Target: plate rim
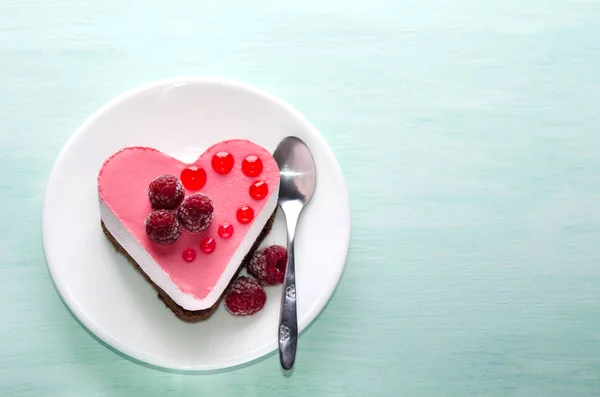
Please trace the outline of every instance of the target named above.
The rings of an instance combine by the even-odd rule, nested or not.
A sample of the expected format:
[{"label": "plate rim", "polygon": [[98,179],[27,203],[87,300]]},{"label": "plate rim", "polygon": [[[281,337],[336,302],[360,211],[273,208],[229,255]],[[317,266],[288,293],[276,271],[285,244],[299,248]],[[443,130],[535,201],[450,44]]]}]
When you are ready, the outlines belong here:
[{"label": "plate rim", "polygon": [[49,219],[50,214],[49,193],[58,182],[57,170],[74,143],[83,136],[85,130],[106,112],[120,103],[142,92],[171,84],[192,83],[213,83],[249,91],[274,103],[287,111],[310,131],[319,142],[327,156],[332,160],[336,172],[340,175],[343,192],[338,198],[347,209],[348,226],[343,240],[345,244],[343,263],[339,268],[333,287],[324,299],[316,301],[307,314],[306,324],[299,323],[299,332],[303,333],[320,315],[336,291],[346,267],[350,247],[352,223],[349,193],[346,180],[335,155],[320,132],[303,114],[283,99],[255,85],[238,80],[210,75],[184,75],[153,80],[126,90],[115,96],[91,113],[74,131],[65,143],[53,163],[44,191],[41,218],[42,245],[47,268],[52,282],[62,301],[74,317],[77,322],[111,350],[141,365],[147,365],[158,369],[191,372],[199,372],[229,369],[233,370],[258,360],[274,352],[278,346],[276,337],[272,342],[238,356],[233,360],[222,361],[218,364],[182,365],[166,365],[155,360],[154,357],[120,342],[111,335],[104,332],[85,312],[69,292],[67,286],[57,280],[57,266],[51,258],[47,237],[50,232]]}]

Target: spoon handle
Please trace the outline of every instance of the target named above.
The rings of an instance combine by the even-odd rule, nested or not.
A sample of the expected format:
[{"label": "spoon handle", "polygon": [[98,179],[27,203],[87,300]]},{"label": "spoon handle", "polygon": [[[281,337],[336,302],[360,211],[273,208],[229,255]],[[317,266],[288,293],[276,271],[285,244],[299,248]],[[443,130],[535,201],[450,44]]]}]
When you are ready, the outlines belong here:
[{"label": "spoon handle", "polygon": [[294,364],[296,354],[298,333],[296,298],[295,265],[295,257],[294,246],[296,225],[300,211],[290,211],[286,212],[284,208],[288,232],[288,239],[287,250],[288,254],[286,270],[283,288],[279,327],[279,353],[281,366],[286,371],[290,371]]}]

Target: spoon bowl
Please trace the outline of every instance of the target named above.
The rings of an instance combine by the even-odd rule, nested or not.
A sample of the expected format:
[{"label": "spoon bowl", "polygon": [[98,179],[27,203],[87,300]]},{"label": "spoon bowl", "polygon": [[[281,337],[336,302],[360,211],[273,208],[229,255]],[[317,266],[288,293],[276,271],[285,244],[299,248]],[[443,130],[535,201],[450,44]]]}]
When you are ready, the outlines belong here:
[{"label": "spoon bowl", "polygon": [[315,163],[310,151],[303,141],[296,137],[286,137],[278,146],[273,156],[279,166],[281,179],[280,180],[279,202],[298,200],[306,204],[310,201],[316,185]]}]

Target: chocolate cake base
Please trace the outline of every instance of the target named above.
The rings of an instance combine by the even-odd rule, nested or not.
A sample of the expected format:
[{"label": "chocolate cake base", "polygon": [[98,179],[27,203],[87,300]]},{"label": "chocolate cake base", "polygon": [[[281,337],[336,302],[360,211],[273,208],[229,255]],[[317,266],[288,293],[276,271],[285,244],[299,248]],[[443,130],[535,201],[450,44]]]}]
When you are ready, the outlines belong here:
[{"label": "chocolate cake base", "polygon": [[[177,304],[170,296],[151,280],[138,264],[116,240],[110,232],[106,228],[105,224],[101,220],[101,225],[104,233],[112,244],[113,244],[117,251],[124,255],[128,260],[144,277],[155,289],[158,293],[158,298],[163,301],[166,306],[173,311],[176,316],[183,321],[192,323],[202,321],[208,319],[218,306],[225,293],[222,294],[214,305],[207,309],[194,311],[187,310]],[[235,279],[241,270],[251,259],[254,253],[264,239],[268,234],[272,228],[275,216],[277,210],[275,210],[269,219],[248,253],[242,261],[232,281]]]}]

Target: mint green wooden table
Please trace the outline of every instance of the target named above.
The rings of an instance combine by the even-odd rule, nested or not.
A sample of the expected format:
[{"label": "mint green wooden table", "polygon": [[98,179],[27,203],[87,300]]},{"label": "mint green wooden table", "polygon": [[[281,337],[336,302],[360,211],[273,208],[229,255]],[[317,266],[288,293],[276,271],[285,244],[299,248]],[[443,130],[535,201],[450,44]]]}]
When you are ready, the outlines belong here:
[{"label": "mint green wooden table", "polygon": [[[0,2],[0,301],[0,396],[88,397],[209,396],[410,396],[427,397],[450,396],[576,397],[600,395],[600,23],[600,3],[593,0],[419,1],[399,0],[211,1],[149,1],[5,0]],[[41,201],[52,164],[68,137],[89,114],[118,93],[150,80],[184,74],[214,74],[254,83],[286,99],[311,119],[332,146],[347,177],[353,209],[353,235],[348,263],[340,286],[319,319],[301,336],[295,376],[282,378],[276,354],[237,371],[205,375],[165,373],[133,363],[99,343],[78,324],[63,305],[48,276],[40,239]]]}]

